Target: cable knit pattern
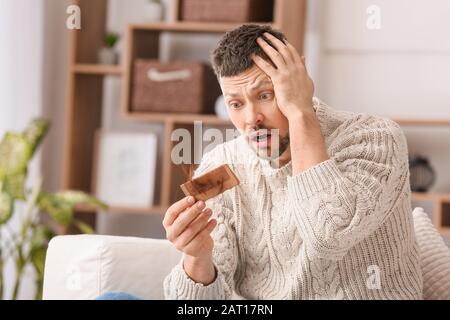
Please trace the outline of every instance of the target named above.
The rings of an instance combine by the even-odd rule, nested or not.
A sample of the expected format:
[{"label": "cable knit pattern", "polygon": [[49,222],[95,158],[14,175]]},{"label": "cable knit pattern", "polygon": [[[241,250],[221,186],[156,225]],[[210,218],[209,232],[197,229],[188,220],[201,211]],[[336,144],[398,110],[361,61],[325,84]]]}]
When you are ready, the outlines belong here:
[{"label": "cable knit pattern", "polygon": [[[413,228],[406,139],[401,129],[395,122],[385,118],[334,110],[314,97],[314,106],[328,150],[329,159],[293,177],[291,163],[277,169],[271,167],[270,162],[257,157],[241,137],[220,145],[205,155],[196,176],[227,162],[242,182],[239,186],[207,201],[219,222],[212,234],[215,244],[213,255],[218,275],[216,280],[208,286],[195,284],[185,273],[180,262],[163,282],[167,299],[230,299],[234,293],[249,299],[422,299],[422,279],[418,248]],[[368,286],[372,266],[378,266],[380,287]]]}]

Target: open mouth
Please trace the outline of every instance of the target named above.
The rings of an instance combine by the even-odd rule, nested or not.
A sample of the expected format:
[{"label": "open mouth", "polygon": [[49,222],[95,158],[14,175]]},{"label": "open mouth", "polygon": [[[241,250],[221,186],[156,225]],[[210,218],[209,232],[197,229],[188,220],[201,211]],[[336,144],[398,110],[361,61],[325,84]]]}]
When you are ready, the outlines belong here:
[{"label": "open mouth", "polygon": [[270,139],[271,135],[270,133],[258,133],[251,136],[251,141],[258,143],[266,142],[266,141]]}]

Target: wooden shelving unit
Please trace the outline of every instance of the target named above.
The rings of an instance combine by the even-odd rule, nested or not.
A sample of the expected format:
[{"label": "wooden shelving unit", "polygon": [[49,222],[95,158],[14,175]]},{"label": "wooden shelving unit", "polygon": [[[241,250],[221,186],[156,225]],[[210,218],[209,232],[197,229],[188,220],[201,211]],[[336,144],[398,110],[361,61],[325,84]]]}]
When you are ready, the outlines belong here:
[{"label": "wooden shelving unit", "polygon": [[[168,207],[156,206],[152,206],[154,207],[145,208],[141,208],[121,207],[110,207],[107,212],[109,213],[130,214],[143,214],[147,215],[156,214],[161,214],[161,212],[165,212],[166,211]],[[90,214],[96,210],[88,206],[83,205],[79,205],[76,207],[76,211],[81,212],[89,213]]]},{"label": "wooden shelving unit", "polygon": [[126,119],[145,122],[157,122],[171,124],[171,123],[186,124],[191,124],[195,121],[200,121],[207,125],[230,126],[231,124],[230,120],[221,119],[214,115],[199,115],[185,114],[181,115],[177,114],[153,113],[141,113],[136,112],[132,113],[128,113],[124,116]]},{"label": "wooden shelving unit", "polygon": [[113,65],[109,65],[87,64],[75,64],[72,68],[71,72],[77,74],[103,75],[120,76],[123,74],[123,69],[119,66]]},{"label": "wooden shelving unit", "polygon": [[[145,214],[163,214],[169,205],[183,196],[178,186],[185,181],[180,167],[172,164],[170,154],[173,144],[170,138],[174,129],[182,127],[192,131],[194,121],[202,121],[203,125],[223,128],[232,127],[230,122],[211,115],[148,113],[132,113],[129,107],[133,63],[136,58],[158,58],[160,35],[164,32],[178,33],[221,34],[238,27],[240,23],[228,23],[186,22],[179,19],[180,0],[176,0],[169,22],[153,23],[131,23],[125,31],[127,47],[123,66],[101,65],[96,63],[97,50],[102,47],[106,26],[107,0],[73,0],[74,4],[80,5],[82,15],[82,29],[72,31],[69,61],[68,89],[66,105],[64,162],[63,167],[63,187],[67,189],[76,189],[94,193],[92,182],[95,136],[101,125],[103,89],[104,76],[120,77],[122,84],[122,116],[125,121],[163,124],[164,128],[164,138],[161,142],[164,146],[161,166],[162,178],[155,184],[161,189],[153,207],[145,208],[124,208],[112,207],[108,211],[112,213]],[[283,31],[295,47],[301,52],[303,51],[303,39],[306,8],[306,0],[274,0],[273,21],[263,22]],[[80,206],[76,208],[77,216],[94,226],[95,217],[93,208]]]},{"label": "wooden shelving unit", "polygon": [[392,118],[393,120],[402,125],[407,126],[450,126],[450,119],[430,119],[410,118]]},{"label": "wooden shelving unit", "polygon": [[428,202],[432,204],[434,208],[433,212],[427,212],[432,215],[433,219],[432,219],[435,226],[441,234],[446,235],[450,235],[450,194],[442,193],[419,193],[415,192],[411,194],[413,203],[422,202]]},{"label": "wooden shelving unit", "polygon": [[[200,22],[188,22],[178,21],[176,22],[171,22],[167,23],[163,22],[145,23],[134,23],[129,25],[131,29],[138,30],[144,30],[164,32],[184,32],[215,33],[224,33],[237,27],[242,24],[230,23],[222,23]],[[263,24],[270,25],[274,27],[277,26],[272,23],[260,22]]]}]

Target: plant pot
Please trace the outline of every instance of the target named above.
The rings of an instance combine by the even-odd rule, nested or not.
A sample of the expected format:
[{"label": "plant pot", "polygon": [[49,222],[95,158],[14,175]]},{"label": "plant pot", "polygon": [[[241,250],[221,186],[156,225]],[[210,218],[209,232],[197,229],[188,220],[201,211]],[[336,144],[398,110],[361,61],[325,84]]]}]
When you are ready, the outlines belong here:
[{"label": "plant pot", "polygon": [[98,63],[103,64],[113,65],[117,64],[118,60],[118,54],[112,48],[108,48],[104,47],[105,48],[101,48],[98,52]]},{"label": "plant pot", "polygon": [[150,22],[155,22],[162,21],[164,17],[163,16],[164,12],[162,3],[152,2],[147,2],[144,7],[143,11],[145,19],[145,21]]}]

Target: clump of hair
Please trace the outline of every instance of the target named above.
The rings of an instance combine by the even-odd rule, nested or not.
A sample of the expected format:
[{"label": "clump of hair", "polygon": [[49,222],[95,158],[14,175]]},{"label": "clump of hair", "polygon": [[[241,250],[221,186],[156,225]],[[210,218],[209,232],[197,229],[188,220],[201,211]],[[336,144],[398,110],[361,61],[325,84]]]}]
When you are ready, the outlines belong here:
[{"label": "clump of hair", "polygon": [[226,33],[219,43],[217,48],[212,52],[211,59],[212,65],[215,73],[218,78],[223,77],[230,77],[235,76],[251,68],[255,64],[251,58],[254,53],[267,61],[271,61],[269,58],[260,47],[256,41],[259,36],[264,38],[264,34],[266,31],[285,43],[286,38],[284,34],[278,31],[272,29],[272,27],[268,25],[263,25],[247,24]]}]

